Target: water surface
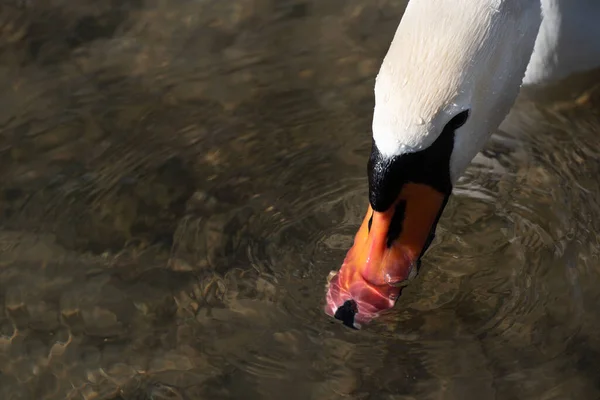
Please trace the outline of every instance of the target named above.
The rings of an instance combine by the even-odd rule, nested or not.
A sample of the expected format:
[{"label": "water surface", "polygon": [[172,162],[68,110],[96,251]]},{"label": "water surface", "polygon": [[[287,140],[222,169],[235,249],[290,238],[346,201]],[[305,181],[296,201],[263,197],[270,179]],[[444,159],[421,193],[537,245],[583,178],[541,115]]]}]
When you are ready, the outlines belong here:
[{"label": "water surface", "polygon": [[[462,178],[439,225],[437,239],[425,258],[418,278],[405,290],[395,309],[361,332],[350,331],[322,313],[326,276],[340,265],[367,207],[366,162],[369,153],[374,77],[402,13],[405,1],[286,0],[82,1],[9,1],[0,6],[0,104],[0,398],[5,399],[342,399],[595,399],[600,397],[599,246],[600,91],[585,83],[570,81],[548,92],[525,92],[510,117]],[[594,83],[600,74],[586,76]]]}]

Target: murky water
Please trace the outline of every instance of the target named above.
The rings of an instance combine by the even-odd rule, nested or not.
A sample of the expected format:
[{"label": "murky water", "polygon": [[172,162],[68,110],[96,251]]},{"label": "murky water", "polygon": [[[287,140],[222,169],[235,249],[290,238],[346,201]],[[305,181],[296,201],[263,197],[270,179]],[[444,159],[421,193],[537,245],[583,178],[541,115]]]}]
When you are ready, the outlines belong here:
[{"label": "murky water", "polygon": [[178,1],[148,0],[63,2],[5,1],[0,8],[1,105],[0,110],[0,398],[7,399],[458,399],[596,399],[600,397],[600,289],[599,246],[596,232],[600,227],[600,89],[566,83],[569,92],[525,93],[515,111],[461,180],[438,228],[438,237],[423,262],[419,277],[405,290],[395,309],[362,331],[350,331],[322,313],[326,275],[340,265],[366,209],[366,161],[370,146],[373,79],[403,10],[404,1],[381,0],[369,5],[363,1],[214,0]]}]

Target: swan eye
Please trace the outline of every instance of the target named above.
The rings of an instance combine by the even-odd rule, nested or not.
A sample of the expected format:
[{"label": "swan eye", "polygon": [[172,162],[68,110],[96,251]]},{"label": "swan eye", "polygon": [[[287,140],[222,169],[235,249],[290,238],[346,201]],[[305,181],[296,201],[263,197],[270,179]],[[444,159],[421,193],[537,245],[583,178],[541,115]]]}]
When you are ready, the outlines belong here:
[{"label": "swan eye", "polygon": [[461,127],[467,122],[469,115],[469,110],[466,110],[461,112],[455,116],[447,123],[446,128],[451,130],[453,131]]}]

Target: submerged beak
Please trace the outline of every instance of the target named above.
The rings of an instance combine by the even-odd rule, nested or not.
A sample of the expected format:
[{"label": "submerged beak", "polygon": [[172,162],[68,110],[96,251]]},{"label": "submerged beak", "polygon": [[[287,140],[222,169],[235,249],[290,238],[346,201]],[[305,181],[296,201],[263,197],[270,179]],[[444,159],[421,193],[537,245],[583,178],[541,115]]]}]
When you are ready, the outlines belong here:
[{"label": "submerged beak", "polygon": [[350,327],[358,328],[375,317],[382,311],[392,308],[400,294],[403,284],[416,275],[418,261],[431,242],[436,225],[449,196],[425,184],[405,183],[395,202],[386,211],[376,212],[370,205],[360,228],[340,270],[331,274],[327,290],[325,313],[341,320]]}]

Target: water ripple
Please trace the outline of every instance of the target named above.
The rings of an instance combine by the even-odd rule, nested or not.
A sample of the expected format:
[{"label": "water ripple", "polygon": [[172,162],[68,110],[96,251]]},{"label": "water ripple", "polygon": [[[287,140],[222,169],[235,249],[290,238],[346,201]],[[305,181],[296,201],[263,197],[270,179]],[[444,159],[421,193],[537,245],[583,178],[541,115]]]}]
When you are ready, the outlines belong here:
[{"label": "water ripple", "polygon": [[406,1],[382,0],[371,6],[363,1],[127,1],[102,3],[82,0],[78,3],[12,1],[0,7],[0,57],[3,67],[0,120],[0,398],[4,399],[281,399],[334,399],[599,398],[600,343],[598,339],[600,195],[597,96],[587,88],[568,102],[525,96],[457,184],[418,277],[404,290],[396,306],[363,331],[350,331],[322,313],[327,273],[339,267],[368,206],[365,165],[370,149],[373,80]]}]

